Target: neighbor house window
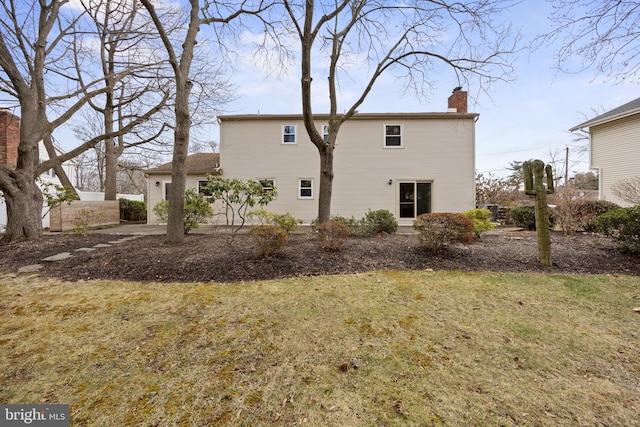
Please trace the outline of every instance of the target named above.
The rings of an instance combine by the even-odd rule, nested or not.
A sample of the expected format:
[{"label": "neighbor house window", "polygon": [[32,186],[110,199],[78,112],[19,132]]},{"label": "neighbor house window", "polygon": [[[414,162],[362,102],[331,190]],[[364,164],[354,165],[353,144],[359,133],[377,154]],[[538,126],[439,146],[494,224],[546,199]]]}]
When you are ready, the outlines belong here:
[{"label": "neighbor house window", "polygon": [[267,192],[268,191],[272,191],[275,187],[275,180],[273,179],[259,179],[258,182],[262,185],[263,191]]},{"label": "neighbor house window", "polygon": [[295,144],[296,142],[296,126],[294,125],[284,125],[283,128],[283,138],[282,142],[285,144]]},{"label": "neighbor house window", "polygon": [[208,187],[207,189],[208,184],[208,180],[198,180],[197,183],[198,193],[206,197],[210,197],[214,194],[212,192]]},{"label": "neighbor house window", "polygon": [[313,180],[309,179],[300,179],[299,182],[299,198],[304,199],[314,198],[313,197]]},{"label": "neighbor house window", "polygon": [[170,183],[165,183],[165,195],[164,199],[167,200],[169,200],[170,191],[171,187],[171,183],[169,182]]},{"label": "neighbor house window", "polygon": [[384,147],[402,147],[402,125],[385,125],[385,136]]}]

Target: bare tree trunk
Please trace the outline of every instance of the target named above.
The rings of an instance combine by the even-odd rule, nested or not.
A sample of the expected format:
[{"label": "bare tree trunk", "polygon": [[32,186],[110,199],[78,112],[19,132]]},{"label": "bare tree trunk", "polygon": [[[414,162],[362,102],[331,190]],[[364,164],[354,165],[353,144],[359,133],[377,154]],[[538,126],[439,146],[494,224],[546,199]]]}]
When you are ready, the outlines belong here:
[{"label": "bare tree trunk", "polygon": [[105,170],[104,193],[104,200],[116,200],[117,194],[117,157],[113,138],[105,139]]},{"label": "bare tree trunk", "polygon": [[176,104],[175,108],[176,120],[176,127],[174,133],[174,146],[172,162],[172,175],[171,190],[169,196],[169,203],[167,233],[167,243],[179,243],[183,241],[184,237],[184,224],[183,220],[184,196],[186,185],[187,161],[190,132],[190,121],[189,100],[192,83],[186,79],[177,87],[176,94]]},{"label": "bare tree trunk", "polygon": [[4,236],[0,241],[2,243],[9,243],[32,239],[37,239],[41,237],[43,232],[41,215],[43,203],[43,196],[40,189],[30,174],[16,171],[15,176],[14,187],[11,191],[5,192],[5,200],[7,212],[7,224]]},{"label": "bare tree trunk", "polygon": [[334,158],[333,154],[334,148],[328,145],[320,153],[320,179],[318,205],[318,222],[322,223],[330,220],[331,212],[332,187],[334,175],[333,170],[333,164]]}]

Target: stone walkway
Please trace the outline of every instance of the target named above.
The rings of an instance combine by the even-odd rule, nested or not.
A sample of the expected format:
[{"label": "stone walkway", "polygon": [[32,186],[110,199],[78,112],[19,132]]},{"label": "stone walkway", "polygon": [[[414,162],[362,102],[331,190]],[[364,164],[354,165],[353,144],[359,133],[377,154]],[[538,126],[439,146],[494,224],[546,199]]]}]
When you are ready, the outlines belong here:
[{"label": "stone walkway", "polygon": [[[84,247],[76,249],[75,252],[83,252],[94,251],[101,248],[105,248],[142,237],[142,235],[133,235],[104,243],[98,244],[92,247]],[[58,261],[73,257],[73,254],[69,252],[62,252],[55,255],[44,258],[41,261],[45,263]],[[20,268],[17,270],[17,274],[24,273],[35,273],[43,267],[43,264],[32,264]],[[6,274],[4,275],[0,275],[0,278],[8,276]]]}]

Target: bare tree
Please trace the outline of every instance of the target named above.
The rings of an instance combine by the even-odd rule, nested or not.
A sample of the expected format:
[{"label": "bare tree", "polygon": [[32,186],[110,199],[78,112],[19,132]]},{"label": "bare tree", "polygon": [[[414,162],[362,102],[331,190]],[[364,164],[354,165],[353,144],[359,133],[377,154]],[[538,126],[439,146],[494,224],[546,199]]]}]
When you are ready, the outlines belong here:
[{"label": "bare tree", "polygon": [[637,1],[552,0],[554,11],[550,18],[557,26],[554,30],[538,38],[536,42],[547,45],[552,42],[561,41],[561,46],[557,53],[557,68],[568,73],[578,72],[594,68],[596,73],[617,82],[629,81],[637,82],[640,76],[640,28],[638,24],[640,17],[640,8]]},{"label": "bare tree", "polygon": [[627,179],[616,181],[611,187],[612,193],[622,200],[633,205],[640,205],[640,176],[635,176]]},{"label": "bare tree", "polygon": [[219,36],[230,23],[245,15],[257,16],[269,8],[270,4],[260,1],[253,2],[243,1],[238,4],[206,0],[202,6],[199,0],[189,0],[187,10],[188,19],[181,42],[169,37],[162,14],[158,12],[150,0],[140,0],[149,13],[167,52],[170,64],[172,68],[175,88],[175,117],[174,144],[172,160],[172,183],[169,198],[167,229],[167,243],[181,243],[184,238],[183,216],[184,196],[186,184],[186,159],[188,155],[191,127],[191,118],[190,102],[194,85],[192,65],[197,41],[196,38],[201,27],[205,25],[214,26],[214,31]]},{"label": "bare tree", "polygon": [[[459,85],[469,85],[474,79],[478,92],[486,92],[492,82],[508,79],[513,67],[507,58],[516,50],[519,37],[512,32],[509,26],[495,23],[501,12],[510,5],[511,1],[481,1],[469,3],[438,1],[419,1],[389,2],[382,0],[297,1],[283,0],[288,17],[301,46],[301,67],[302,111],[306,130],[313,144],[318,148],[320,160],[319,222],[329,221],[334,173],[333,166],[336,139],[342,125],[355,114],[382,75],[393,70],[405,84],[405,88],[422,97],[429,92],[435,79],[434,74],[444,67],[448,67]],[[328,79],[327,93],[330,103],[327,139],[315,126],[311,102],[314,97],[312,72],[319,66],[323,67]],[[356,100],[348,105],[339,105],[340,88],[348,84],[351,91],[357,91]],[[348,70],[355,67],[368,75],[364,78],[350,76]]]},{"label": "bare tree", "polygon": [[576,173],[571,179],[573,183],[578,190],[599,190],[599,178],[598,174],[591,171],[586,172]]},{"label": "bare tree", "polygon": [[[137,117],[150,104],[163,109],[168,99],[166,95],[170,93],[170,81],[163,77],[163,69],[167,59],[159,56],[156,41],[155,27],[145,17],[141,17],[138,3],[125,0],[81,0],[82,5],[92,21],[99,44],[98,51],[99,63],[97,67],[101,72],[105,89],[104,96],[91,100],[88,105],[102,116],[104,133],[112,134]],[[156,140],[164,131],[166,127],[161,123],[152,129],[147,122],[124,134],[107,137],[104,142],[104,186],[105,200],[115,200],[117,192],[118,159],[127,147],[138,146]],[[126,75],[118,81],[116,77],[119,73]],[[82,52],[83,48],[76,43],[76,50]],[[96,56],[95,52],[90,51],[91,56]]]},{"label": "bare tree", "polygon": [[[39,164],[38,143],[42,140],[46,145],[55,130],[64,124],[92,98],[102,93],[105,89],[97,87],[94,81],[81,85],[77,76],[70,74],[68,57],[77,34],[74,28],[83,15],[68,7],[63,8],[69,0],[34,1],[26,5],[24,1],[4,0],[0,7],[0,90],[18,101],[22,118],[17,163],[14,170],[0,165],[0,190],[4,194],[7,210],[7,227],[1,242],[6,243],[26,239],[36,239],[42,236],[41,212],[43,201],[43,195],[36,182],[36,178],[43,172],[79,155],[109,135],[102,135],[89,140],[66,153]],[[143,121],[155,112],[153,108],[138,118]],[[138,123],[133,122],[119,131],[126,132]]]},{"label": "bare tree", "polygon": [[476,204],[481,205],[494,204],[504,206],[515,205],[521,197],[518,187],[513,185],[513,181],[509,178],[502,178],[496,177],[491,174],[482,174],[476,173],[475,184]]}]

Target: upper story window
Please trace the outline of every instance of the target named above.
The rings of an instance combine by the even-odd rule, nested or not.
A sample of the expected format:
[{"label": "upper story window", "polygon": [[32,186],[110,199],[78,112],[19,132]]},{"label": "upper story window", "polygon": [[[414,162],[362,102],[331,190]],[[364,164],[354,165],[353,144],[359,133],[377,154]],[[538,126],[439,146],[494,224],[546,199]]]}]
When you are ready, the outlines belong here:
[{"label": "upper story window", "polygon": [[398,124],[394,124],[392,125],[385,125],[385,136],[384,145],[385,147],[396,148],[402,147],[402,126]]},{"label": "upper story window", "polygon": [[296,125],[283,125],[283,136],[282,143],[285,144],[295,144],[296,142]]}]

